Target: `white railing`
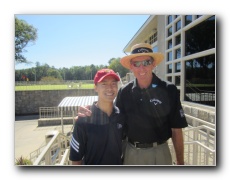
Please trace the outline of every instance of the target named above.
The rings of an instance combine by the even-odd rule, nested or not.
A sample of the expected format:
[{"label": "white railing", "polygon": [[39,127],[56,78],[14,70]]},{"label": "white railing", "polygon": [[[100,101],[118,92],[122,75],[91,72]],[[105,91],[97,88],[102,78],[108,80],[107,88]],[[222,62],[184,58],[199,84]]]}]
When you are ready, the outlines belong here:
[{"label": "white railing", "polygon": [[[33,164],[34,165],[61,165],[61,163],[66,165],[69,164],[68,159],[68,151],[70,138],[61,133],[57,131],[56,130],[52,138],[53,139],[50,139],[48,143]],[[63,157],[65,158],[63,161]]]},{"label": "white railing", "polygon": [[[210,123],[200,119],[187,115],[186,116],[187,119],[188,117],[191,122],[192,126],[191,125],[183,130],[184,138],[184,155],[185,163],[186,165],[207,166],[211,166],[216,165],[216,141],[215,134],[216,136],[215,128],[215,124]],[[176,160],[175,153],[171,139],[170,138],[169,145],[174,163]]]},{"label": "white railing", "polygon": [[[40,107],[39,110],[39,119],[60,119],[61,117],[61,111],[59,107]],[[65,119],[65,117],[69,118],[73,118],[71,117],[78,115],[76,114],[78,112],[75,112],[74,116],[73,114],[73,111],[69,110],[66,109],[66,110],[62,112],[62,115]]]},{"label": "white railing", "polygon": [[[216,154],[215,125],[211,123],[205,121],[191,116],[186,115],[186,117],[189,117],[193,125],[197,125],[199,126],[192,127],[191,125],[183,130],[184,140],[184,157],[186,165],[207,166],[212,166],[216,164]],[[63,134],[57,131],[52,138],[43,149],[43,150],[35,161],[33,165],[70,165],[71,163],[69,160],[69,145],[70,137]],[[169,141],[169,145],[174,163],[176,159],[175,157],[175,153],[173,145],[171,139]]]}]

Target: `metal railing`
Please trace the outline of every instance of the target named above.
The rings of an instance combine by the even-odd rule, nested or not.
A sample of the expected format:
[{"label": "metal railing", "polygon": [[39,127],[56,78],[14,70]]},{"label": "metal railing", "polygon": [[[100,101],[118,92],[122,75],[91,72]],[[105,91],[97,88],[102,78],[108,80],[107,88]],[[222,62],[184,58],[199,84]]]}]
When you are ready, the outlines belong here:
[{"label": "metal railing", "polygon": [[[211,166],[216,165],[216,138],[215,124],[213,124],[195,117],[186,114],[186,118],[189,118],[191,122],[189,126],[183,130],[184,138],[184,157],[185,163],[186,165],[205,166]],[[170,150],[172,155],[173,161],[176,162],[176,160],[175,151],[171,140],[170,139],[169,144]]]},{"label": "metal railing", "polygon": [[[39,119],[60,119],[61,117],[61,111],[59,107],[39,107]],[[70,117],[68,118],[74,117],[78,114],[77,113],[76,111],[73,115],[73,111],[66,109],[66,110],[62,112],[62,117]]]},{"label": "metal railing", "polygon": [[[187,115],[186,114],[186,118],[190,118],[192,122],[191,125],[183,130],[184,140],[184,154],[185,164],[191,166],[214,166],[216,163],[216,155],[215,124],[210,123],[200,119]],[[57,131],[55,134],[45,147],[42,147],[43,150],[37,150],[37,152],[42,152],[37,157],[33,165],[71,165],[69,158],[69,145],[70,137],[61,133]],[[176,158],[174,149],[171,138],[168,142],[171,153],[172,154],[173,162],[176,162]]]},{"label": "metal railing", "polygon": [[51,139],[50,139],[45,147],[33,164],[34,165],[36,166],[41,165],[69,165],[69,162],[68,157],[69,153],[68,148],[69,150],[69,144],[70,138],[67,136],[57,131],[55,131]]}]

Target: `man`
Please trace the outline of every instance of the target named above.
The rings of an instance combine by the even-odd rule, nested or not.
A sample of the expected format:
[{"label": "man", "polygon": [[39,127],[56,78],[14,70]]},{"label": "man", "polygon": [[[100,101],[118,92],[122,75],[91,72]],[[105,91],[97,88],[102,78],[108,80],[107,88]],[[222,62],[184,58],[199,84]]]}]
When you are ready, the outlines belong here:
[{"label": "man", "polygon": [[186,127],[187,124],[181,104],[176,86],[172,84],[168,84],[157,77],[152,71],[163,59],[163,55],[160,53],[153,53],[151,45],[146,43],[140,43],[132,47],[130,55],[123,57],[120,61],[123,66],[133,72],[135,79],[119,90],[116,101],[116,105],[119,107],[120,111],[126,115],[125,123],[127,124],[127,144],[124,155],[124,165],[131,165],[133,164],[144,165],[150,164],[155,165],[172,165],[172,160],[167,141],[170,137],[172,140],[176,154],[177,162],[178,165],[184,165],[184,150],[182,128]]},{"label": "man", "polygon": [[79,117],[78,121],[76,121],[70,145],[70,155],[69,157],[73,165],[83,165],[81,164],[90,165],[122,165],[122,146],[121,148],[122,135],[123,121],[121,116],[117,107],[113,105],[114,98],[117,97],[119,76],[111,69],[102,69],[97,72],[94,79],[95,86],[95,90],[98,94],[98,102],[94,102],[91,108],[92,113],[91,117]]},{"label": "man", "polygon": [[[151,45],[146,43],[135,44],[131,49],[131,54],[122,58],[120,61],[123,66],[133,72],[135,79],[120,89],[116,100],[116,104],[121,113],[125,115],[125,119],[127,142],[124,152],[124,165],[172,165],[172,159],[168,145],[167,140],[171,138],[175,149],[177,161],[177,165],[184,165],[184,149],[182,128],[187,127],[187,123],[185,117],[181,104],[178,91],[175,85],[166,83],[158,78],[152,71],[163,59],[163,55],[160,53],[153,53]],[[90,115],[90,111],[84,108],[79,115]]]}]

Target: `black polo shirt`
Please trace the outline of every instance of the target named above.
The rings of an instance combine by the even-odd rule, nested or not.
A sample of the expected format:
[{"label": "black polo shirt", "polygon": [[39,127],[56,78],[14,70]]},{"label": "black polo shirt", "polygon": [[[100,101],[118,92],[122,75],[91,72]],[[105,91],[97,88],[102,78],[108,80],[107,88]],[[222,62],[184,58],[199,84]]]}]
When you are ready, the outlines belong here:
[{"label": "black polo shirt", "polygon": [[164,141],[169,139],[172,135],[171,128],[183,128],[187,126],[187,124],[183,110],[181,104],[178,91],[175,85],[167,83],[161,80],[153,73],[153,77],[151,85],[146,89],[140,89],[137,83],[137,78],[119,90],[118,95],[116,99],[116,104],[119,108],[121,112],[126,115],[125,122],[127,125],[127,136],[133,141],[137,141],[143,143],[148,143]]},{"label": "black polo shirt", "polygon": [[114,105],[112,114],[109,116],[105,113],[101,111],[98,107],[96,107],[94,102],[91,108],[92,113],[91,117],[79,117],[79,118],[75,125],[72,137],[70,144],[70,154],[69,159],[72,161],[78,161],[84,159],[84,164],[89,165],[122,165],[121,159],[122,153],[121,148],[123,121],[118,108]]}]

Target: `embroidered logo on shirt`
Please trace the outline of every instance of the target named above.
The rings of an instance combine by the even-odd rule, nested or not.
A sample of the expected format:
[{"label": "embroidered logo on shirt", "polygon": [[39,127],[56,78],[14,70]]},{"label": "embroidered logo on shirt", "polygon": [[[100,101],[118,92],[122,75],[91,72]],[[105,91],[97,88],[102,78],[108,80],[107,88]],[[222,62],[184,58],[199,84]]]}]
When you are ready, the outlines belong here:
[{"label": "embroidered logo on shirt", "polygon": [[154,103],[154,105],[161,104],[163,103],[158,99],[154,99],[156,98],[152,99],[149,99],[151,100],[149,101]]},{"label": "embroidered logo on shirt", "polygon": [[117,129],[121,129],[122,128],[122,124],[117,123]]},{"label": "embroidered logo on shirt", "polygon": [[185,117],[185,115],[183,109],[181,109],[179,110],[181,117]]},{"label": "embroidered logo on shirt", "polygon": [[77,152],[79,152],[79,143],[75,140],[73,136],[72,135],[71,143],[70,141],[70,146]]},{"label": "embroidered logo on shirt", "polygon": [[157,86],[157,84],[152,84],[152,88],[156,88]]}]

